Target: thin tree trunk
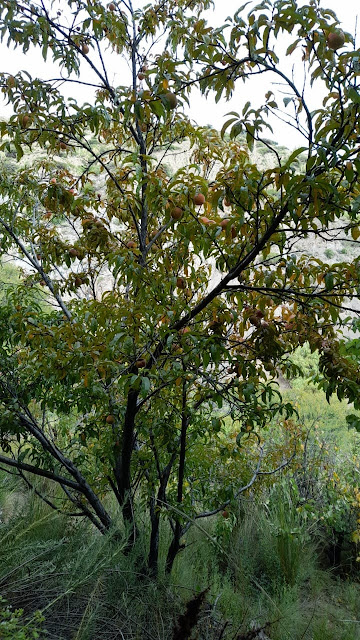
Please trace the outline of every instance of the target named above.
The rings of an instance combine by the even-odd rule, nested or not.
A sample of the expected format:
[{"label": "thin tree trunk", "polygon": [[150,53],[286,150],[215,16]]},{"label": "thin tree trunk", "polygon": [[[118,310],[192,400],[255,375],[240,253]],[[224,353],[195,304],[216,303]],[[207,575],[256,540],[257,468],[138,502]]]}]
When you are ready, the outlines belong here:
[{"label": "thin tree trunk", "polygon": [[138,395],[138,391],[129,390],[122,437],[121,451],[117,459],[114,471],[118,490],[118,498],[122,511],[123,517],[125,524],[129,526],[129,532],[127,550],[130,550],[133,546],[137,536],[137,532],[131,496],[131,463],[134,444],[135,423],[136,409]]},{"label": "thin tree trunk", "polygon": [[[177,501],[178,505],[181,505],[183,497],[183,487],[185,467],[186,451],[186,437],[189,424],[189,417],[187,413],[187,404],[186,383],[183,379],[182,400],[182,420],[180,440],[180,446],[179,467],[178,476]],[[172,541],[168,550],[165,569],[167,574],[170,574],[172,570],[174,561],[177,554],[181,547],[180,542],[183,530],[180,520],[180,516],[179,513],[176,517],[176,521]]]},{"label": "thin tree trunk", "polygon": [[176,453],[173,453],[170,460],[161,473],[159,468],[158,470],[160,477],[160,484],[156,500],[155,499],[155,494],[151,497],[150,504],[150,509],[151,531],[149,552],[148,559],[148,566],[149,572],[152,577],[156,577],[158,573],[159,543],[160,525],[160,516],[161,510],[166,504],[166,491],[171,471],[176,457]]}]

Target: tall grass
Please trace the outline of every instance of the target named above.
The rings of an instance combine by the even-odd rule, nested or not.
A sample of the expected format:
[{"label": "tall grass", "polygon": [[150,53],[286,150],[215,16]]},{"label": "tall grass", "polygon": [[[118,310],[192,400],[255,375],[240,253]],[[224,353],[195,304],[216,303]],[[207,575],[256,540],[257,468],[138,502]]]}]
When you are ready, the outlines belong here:
[{"label": "tall grass", "polygon": [[[34,628],[38,628],[40,636],[49,640],[172,640],[182,614],[186,615],[186,603],[205,590],[194,637],[200,640],[239,640],[261,628],[263,636],[275,640],[360,640],[360,623],[357,618],[360,607],[360,588],[354,580],[341,580],[319,566],[314,534],[297,510],[295,489],[285,481],[255,497],[250,495],[239,503],[237,512],[226,519],[220,515],[192,527],[186,540],[186,547],[178,556],[170,579],[163,576],[154,581],[143,571],[143,557],[147,532],[143,531],[132,553],[123,555],[125,538],[120,525],[103,537],[83,522],[71,520],[53,511],[30,493],[22,493],[19,486],[0,475],[0,506],[4,513],[0,528],[0,590],[7,602],[22,613],[17,615],[13,640],[32,640]],[[162,543],[170,536],[165,520],[162,530]],[[8,614],[8,604],[0,602],[3,617]],[[163,544],[161,562],[165,561],[165,544]],[[43,624],[37,614],[45,617]]]}]

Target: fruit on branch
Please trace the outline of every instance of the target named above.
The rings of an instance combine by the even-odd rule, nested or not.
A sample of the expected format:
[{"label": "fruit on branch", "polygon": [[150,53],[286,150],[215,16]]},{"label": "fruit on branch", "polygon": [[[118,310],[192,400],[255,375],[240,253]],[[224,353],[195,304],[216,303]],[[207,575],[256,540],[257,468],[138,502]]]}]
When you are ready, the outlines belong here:
[{"label": "fruit on branch", "polygon": [[345,36],[343,31],[341,30],[335,30],[337,31],[330,32],[327,36],[326,40],[329,48],[335,51],[343,46],[345,42]]},{"label": "fruit on branch", "polygon": [[126,244],[126,247],[130,249],[133,249],[137,247],[136,242],[132,241],[128,241]]},{"label": "fruit on branch", "polygon": [[144,80],[146,76],[143,72],[139,72],[138,75],[138,79],[140,80]]},{"label": "fruit on branch", "polygon": [[200,218],[199,216],[199,220],[203,225],[207,226],[212,225],[217,223],[214,220],[210,219],[205,216],[201,216]]},{"label": "fruit on branch", "polygon": [[176,220],[180,220],[183,214],[183,210],[179,207],[174,207],[171,212],[170,214],[172,219]]},{"label": "fruit on branch", "polygon": [[12,89],[13,88],[16,86],[16,81],[14,77],[15,76],[9,75],[7,79],[7,84],[8,88]]},{"label": "fruit on branch", "polygon": [[59,143],[60,149],[65,150],[69,147],[68,146],[64,141],[62,141]]},{"label": "fruit on branch", "polygon": [[226,230],[226,228],[230,221],[230,219],[225,218],[220,221],[219,226],[224,230]]},{"label": "fruit on branch", "polygon": [[88,54],[90,50],[88,45],[85,43],[83,43],[81,49],[82,53],[85,55],[87,55]]},{"label": "fruit on branch", "polygon": [[184,290],[186,289],[186,282],[185,278],[181,277],[178,277],[176,281],[176,284],[177,288]]},{"label": "fruit on branch", "polygon": [[27,114],[20,114],[18,117],[18,119],[20,126],[22,129],[26,129],[31,123],[31,119],[29,115]]},{"label": "fruit on branch", "polygon": [[230,207],[231,205],[231,200],[230,202],[229,198],[225,197],[224,201],[223,202],[226,207]]},{"label": "fruit on branch", "polygon": [[57,181],[55,177],[54,177],[50,179],[50,184],[56,184]]},{"label": "fruit on branch", "polygon": [[135,364],[138,369],[140,368],[144,368],[146,365],[146,360],[144,359],[140,359],[138,360],[137,360]]},{"label": "fruit on branch", "polygon": [[110,3],[108,6],[109,11],[114,12],[116,9],[116,7],[114,3]]},{"label": "fruit on branch", "polygon": [[69,249],[69,252],[68,252],[71,257],[76,257],[78,256],[78,252],[76,248],[73,247]]},{"label": "fruit on branch", "polygon": [[115,420],[115,417],[111,414],[109,414],[106,418],[106,423],[109,424],[114,424]]},{"label": "fruit on branch", "polygon": [[79,287],[84,283],[82,278],[78,276],[76,277],[74,282],[76,287]]},{"label": "fruit on branch", "polygon": [[205,196],[201,193],[199,193],[194,196],[193,201],[195,205],[203,205],[205,202]]},{"label": "fruit on branch", "polygon": [[229,518],[229,514],[228,510],[224,510],[222,513],[222,515],[225,519]]},{"label": "fruit on branch", "polygon": [[167,92],[165,95],[165,97],[169,105],[169,108],[172,110],[176,108],[178,102],[177,98],[175,94],[171,92]]}]

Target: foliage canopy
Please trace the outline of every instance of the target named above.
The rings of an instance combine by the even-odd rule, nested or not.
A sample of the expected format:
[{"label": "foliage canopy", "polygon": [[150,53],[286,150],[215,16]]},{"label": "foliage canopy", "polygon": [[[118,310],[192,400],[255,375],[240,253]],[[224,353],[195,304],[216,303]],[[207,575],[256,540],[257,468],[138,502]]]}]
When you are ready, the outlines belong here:
[{"label": "foliage canopy", "polygon": [[[337,17],[314,0],[303,6],[292,0],[246,4],[221,26],[213,29],[201,15],[211,0],[167,0],[136,9],[130,0],[120,0],[108,7],[98,2],[71,0],[65,3],[6,0],[0,6],[0,31],[4,42],[27,53],[33,46],[59,65],[59,78],[44,80],[23,72],[0,75],[1,88],[15,113],[0,124],[1,150],[23,161],[14,175],[2,169],[0,215],[2,256],[15,255],[26,263],[21,284],[5,289],[0,314],[1,357],[0,402],[1,464],[22,474],[30,484],[33,473],[53,480],[63,493],[44,497],[56,507],[89,517],[102,533],[111,526],[118,503],[133,539],[136,533],[136,503],[147,506],[151,525],[149,568],[157,571],[160,517],[169,519],[172,533],[167,565],[170,570],[190,521],[219,511],[260,474],[261,455],[255,473],[243,466],[245,437],[260,439],[261,427],[277,414],[289,419],[294,408],[283,403],[275,380],[279,371],[287,375],[297,372],[289,357],[306,340],[320,355],[321,380],[328,397],[334,392],[359,406],[357,361],[346,350],[337,332],[359,291],[359,261],[330,264],[303,250],[299,241],[310,237],[321,246],[340,234],[356,243],[359,237],[359,54],[349,33],[338,52],[328,47],[327,36],[338,29]],[[236,86],[260,74],[269,82],[261,108],[246,103],[241,113],[232,112],[220,132],[210,127],[197,127],[183,114],[182,105],[191,101],[191,87],[199,87],[204,97],[215,92],[217,100],[230,98]],[[312,88],[294,80],[281,55],[281,39],[290,38],[286,56],[301,61],[310,85],[320,84],[326,93],[323,103],[311,112],[306,99]],[[285,157],[268,138],[274,115],[302,134],[304,145]],[[93,101],[83,104],[76,97],[64,98],[62,86],[70,83],[75,96],[86,65],[93,71]],[[260,140],[272,153],[272,166],[261,171],[251,159],[251,148]],[[114,86],[110,80],[115,59],[128,61],[128,82]],[[236,445],[227,442],[221,430],[227,413],[239,427]],[[176,170],[170,158],[186,149],[186,162]],[[282,104],[271,82],[281,82]]]}]

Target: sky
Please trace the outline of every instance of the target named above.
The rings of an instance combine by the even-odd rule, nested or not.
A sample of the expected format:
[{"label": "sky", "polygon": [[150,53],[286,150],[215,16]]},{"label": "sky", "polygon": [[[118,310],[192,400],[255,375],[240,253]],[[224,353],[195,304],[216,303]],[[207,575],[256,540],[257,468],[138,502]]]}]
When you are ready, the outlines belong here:
[{"label": "sky", "polygon": [[[241,112],[243,106],[249,99],[255,107],[263,103],[266,91],[274,88],[269,77],[262,76],[246,84],[238,80],[233,98],[228,102],[220,101],[217,105],[212,97],[205,98],[196,91],[191,94],[191,106],[186,111],[190,117],[200,125],[210,124],[220,129],[228,112],[233,111]],[[33,77],[47,78],[59,76],[58,72],[50,61],[44,62],[39,52],[34,50],[28,52],[25,57],[20,50],[7,50],[4,44],[0,46],[0,70],[14,75],[20,70],[24,69],[29,71]],[[322,6],[332,9],[337,15],[344,30],[355,34],[357,16],[359,16],[359,24],[356,31],[360,31],[360,9],[358,0],[322,0]],[[210,24],[216,26],[223,24],[227,16],[233,15],[244,0],[215,0],[215,10],[204,13]],[[274,135],[266,135],[274,138],[280,143],[292,148],[302,144],[301,137],[292,129],[273,121]],[[322,99],[322,92],[320,88],[307,90],[310,109],[314,109]],[[121,79],[121,68],[117,57],[117,61],[110,79],[113,84],[125,84]],[[0,99],[0,116],[11,115],[9,110]],[[133,0],[137,6],[144,6],[150,0]],[[84,77],[91,82],[91,76],[84,67]],[[83,99],[91,101],[91,94],[83,93]],[[284,38],[283,47],[288,46]],[[291,74],[291,66],[286,70]],[[301,5],[308,3],[300,0]]]}]

